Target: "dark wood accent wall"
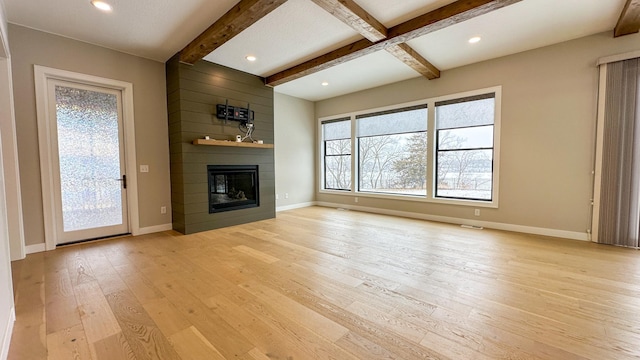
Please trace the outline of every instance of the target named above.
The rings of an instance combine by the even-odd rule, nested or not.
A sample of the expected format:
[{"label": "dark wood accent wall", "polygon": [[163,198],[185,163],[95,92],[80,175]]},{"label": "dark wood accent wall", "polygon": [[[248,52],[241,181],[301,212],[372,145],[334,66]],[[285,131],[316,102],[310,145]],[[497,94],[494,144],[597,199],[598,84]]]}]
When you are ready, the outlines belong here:
[{"label": "dark wood accent wall", "polygon": [[[215,104],[224,104],[227,99],[230,106],[250,107],[255,113],[255,130],[252,138],[272,144],[274,140],[273,89],[264,85],[264,79],[256,76],[204,61],[200,61],[192,66],[180,63],[177,54],[166,63],[168,110],[171,162],[172,208],[174,230],[187,234],[266,219],[275,217],[274,149],[193,145],[192,140],[208,135],[213,139],[233,139],[242,132],[238,129],[238,122],[220,120],[215,117]],[[259,165],[260,197],[260,207],[208,214],[207,165]]]}]

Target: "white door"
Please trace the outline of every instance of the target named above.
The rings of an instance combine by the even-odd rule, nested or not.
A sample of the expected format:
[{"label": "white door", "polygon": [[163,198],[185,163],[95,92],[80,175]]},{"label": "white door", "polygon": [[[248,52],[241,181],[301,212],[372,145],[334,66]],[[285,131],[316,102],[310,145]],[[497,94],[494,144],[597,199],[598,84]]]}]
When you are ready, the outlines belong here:
[{"label": "white door", "polygon": [[50,142],[54,153],[52,157],[53,194],[57,234],[57,244],[114,236],[129,233],[127,203],[122,106],[122,92],[117,90],[53,79],[48,79],[47,84],[48,108],[50,123]]}]

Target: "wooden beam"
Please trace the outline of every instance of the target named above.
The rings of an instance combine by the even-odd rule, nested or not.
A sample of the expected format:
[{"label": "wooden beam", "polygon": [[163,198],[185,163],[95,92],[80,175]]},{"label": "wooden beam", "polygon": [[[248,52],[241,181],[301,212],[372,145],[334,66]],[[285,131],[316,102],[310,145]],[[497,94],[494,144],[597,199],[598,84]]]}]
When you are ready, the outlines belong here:
[{"label": "wooden beam", "polygon": [[276,86],[331,67],[369,54],[384,49],[459,23],[521,1],[522,0],[459,0],[453,3],[407,21],[389,29],[387,39],[374,43],[364,39],[338,49],[293,67],[267,77],[266,84],[272,86]]},{"label": "wooden beam", "polygon": [[267,77],[264,83],[269,86],[275,86],[315,73],[366,55],[385,49],[382,47],[378,47],[367,39],[363,39],[356,42],[315,58],[280,72]]},{"label": "wooden beam", "polygon": [[219,47],[287,1],[288,0],[240,0],[238,3],[183,49],[180,51],[180,61],[184,63],[193,64]]},{"label": "wooden beam", "polygon": [[387,38],[387,28],[352,0],[311,0],[316,4],[337,18],[357,31],[367,39],[374,42]]},{"label": "wooden beam", "polygon": [[[386,38],[388,29],[376,19],[357,4],[351,0],[311,0],[315,3],[337,18],[357,31],[368,40],[372,42],[376,42]],[[407,44],[398,44],[387,48],[387,51],[412,68],[429,79],[439,78],[439,70],[420,55]]]},{"label": "wooden beam", "polygon": [[435,79],[440,77],[440,71],[433,65],[409,46],[407,43],[401,43],[386,48],[387,51],[425,77],[430,80]]},{"label": "wooden beam", "polygon": [[640,28],[640,0],[627,0],[616,26],[614,30],[614,37],[622,36],[639,32]]}]

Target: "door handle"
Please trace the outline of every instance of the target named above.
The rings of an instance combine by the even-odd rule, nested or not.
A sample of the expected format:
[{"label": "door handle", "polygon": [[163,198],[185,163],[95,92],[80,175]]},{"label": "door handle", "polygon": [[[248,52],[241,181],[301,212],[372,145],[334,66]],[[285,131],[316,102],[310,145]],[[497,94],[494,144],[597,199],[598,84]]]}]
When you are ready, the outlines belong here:
[{"label": "door handle", "polygon": [[122,175],[122,178],[116,179],[114,180],[119,181],[121,181],[123,185],[124,190],[125,189],[127,188],[127,184],[126,175]]}]

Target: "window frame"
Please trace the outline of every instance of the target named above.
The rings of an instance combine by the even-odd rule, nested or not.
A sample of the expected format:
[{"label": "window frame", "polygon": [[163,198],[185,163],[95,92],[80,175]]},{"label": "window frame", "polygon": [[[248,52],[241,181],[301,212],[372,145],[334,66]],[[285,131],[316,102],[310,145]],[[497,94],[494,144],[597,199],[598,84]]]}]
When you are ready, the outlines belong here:
[{"label": "window frame", "polygon": [[[499,198],[500,158],[501,108],[502,86],[494,86],[485,88],[424,99],[382,107],[350,112],[324,117],[318,119],[318,151],[319,155],[318,160],[318,193],[325,194],[368,198],[397,200],[491,208],[498,208]],[[364,115],[413,107],[426,104],[427,112],[427,166],[425,170],[427,175],[427,187],[426,196],[420,195],[410,195],[362,191],[358,191],[359,177],[360,170],[358,166],[359,154],[356,117]],[[484,95],[491,93],[495,94],[493,133],[493,162],[492,185],[491,189],[492,201],[458,198],[436,197],[437,177],[436,169],[437,159],[437,131],[435,115],[436,103]],[[345,119],[351,119],[351,190],[341,190],[325,189],[324,143],[321,123],[332,120]]]},{"label": "window frame", "polygon": [[[433,192],[433,197],[437,199],[462,200],[466,200],[486,202],[491,202],[493,199],[493,185],[490,193],[491,198],[489,200],[478,198],[438,195],[438,176],[437,172],[439,168],[441,153],[458,152],[464,152],[483,151],[490,150],[492,154],[491,172],[492,176],[491,182],[493,183],[493,158],[495,154],[494,148],[495,142],[493,135],[495,135],[495,123],[478,125],[476,124],[454,127],[438,127],[437,120],[437,116],[434,123],[436,127],[434,130],[435,134],[435,142],[434,167],[436,170]],[[455,148],[440,148],[441,132],[448,131],[453,131],[465,129],[476,129],[483,127],[491,127],[492,132],[491,147],[482,146]],[[450,101],[443,101],[435,102],[435,110],[437,114],[438,106],[445,106],[460,103],[464,103],[489,99],[493,99],[494,103],[494,113],[495,111],[495,92],[490,92],[478,96],[464,97],[458,97]],[[493,120],[495,121],[495,114]]]}]

